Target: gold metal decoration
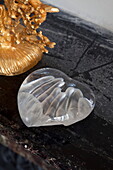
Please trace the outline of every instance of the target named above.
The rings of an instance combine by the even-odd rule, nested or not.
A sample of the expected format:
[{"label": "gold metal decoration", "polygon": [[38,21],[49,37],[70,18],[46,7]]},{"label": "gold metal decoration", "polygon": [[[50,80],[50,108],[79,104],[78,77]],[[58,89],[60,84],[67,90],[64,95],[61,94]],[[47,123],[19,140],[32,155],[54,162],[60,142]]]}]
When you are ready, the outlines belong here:
[{"label": "gold metal decoration", "polygon": [[60,11],[58,9],[48,5],[44,4],[38,0],[5,0],[5,1],[4,5],[0,5],[0,75],[17,75],[22,73],[33,67],[35,65],[41,60],[43,52],[48,52],[48,50],[44,47],[48,47],[53,48],[55,44],[54,42],[50,42],[50,41],[46,36],[42,35],[41,31],[37,32],[37,30],[41,24],[41,23],[45,21],[46,19],[47,12],[56,12]]}]

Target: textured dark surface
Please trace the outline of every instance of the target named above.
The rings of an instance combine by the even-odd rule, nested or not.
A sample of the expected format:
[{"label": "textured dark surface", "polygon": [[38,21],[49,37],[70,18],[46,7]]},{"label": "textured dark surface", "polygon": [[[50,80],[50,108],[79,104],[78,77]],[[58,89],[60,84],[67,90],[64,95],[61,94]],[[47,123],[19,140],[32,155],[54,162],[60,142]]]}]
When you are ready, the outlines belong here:
[{"label": "textured dark surface", "polygon": [[34,164],[29,161],[23,157],[15,153],[8,148],[3,146],[4,145],[0,145],[0,170],[42,170],[41,168]]},{"label": "textured dark surface", "polygon": [[[42,26],[43,33],[49,37],[53,41],[57,43],[56,47],[49,52],[49,54],[43,56],[42,60],[39,64],[29,71],[19,76],[11,77],[0,76],[0,133],[1,137],[0,142],[35,163],[40,165],[44,169],[61,169],[66,170],[70,169],[93,170],[99,170],[103,169],[108,170],[113,170],[113,45],[112,36],[108,35],[108,40],[106,34],[99,34],[95,31],[89,28],[84,27],[82,24],[75,22],[71,22],[74,20],[60,17],[63,15],[55,15],[49,14],[46,22]],[[44,67],[50,67],[59,69],[75,79],[88,84],[95,94],[96,98],[96,106],[94,110],[88,118],[82,121],[68,127],[60,126],[49,127],[29,128],[25,127],[20,118],[17,107],[17,93],[20,86],[23,81],[28,74],[35,70]]]}]

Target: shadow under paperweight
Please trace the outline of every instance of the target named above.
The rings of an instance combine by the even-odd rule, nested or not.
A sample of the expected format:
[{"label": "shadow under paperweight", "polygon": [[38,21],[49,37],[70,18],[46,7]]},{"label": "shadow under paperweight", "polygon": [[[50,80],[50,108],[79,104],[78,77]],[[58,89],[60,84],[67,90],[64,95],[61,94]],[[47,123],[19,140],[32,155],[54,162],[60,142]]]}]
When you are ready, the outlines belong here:
[{"label": "shadow under paperweight", "polygon": [[36,127],[43,126],[58,125],[63,124],[64,126],[68,126],[86,118],[92,111],[94,109],[95,103],[95,97],[91,89],[86,85],[67,76],[67,75],[60,71],[56,69],[50,68],[44,68],[35,71],[28,76],[24,81],[21,86],[18,93],[18,107],[21,118],[25,125],[29,127]]}]

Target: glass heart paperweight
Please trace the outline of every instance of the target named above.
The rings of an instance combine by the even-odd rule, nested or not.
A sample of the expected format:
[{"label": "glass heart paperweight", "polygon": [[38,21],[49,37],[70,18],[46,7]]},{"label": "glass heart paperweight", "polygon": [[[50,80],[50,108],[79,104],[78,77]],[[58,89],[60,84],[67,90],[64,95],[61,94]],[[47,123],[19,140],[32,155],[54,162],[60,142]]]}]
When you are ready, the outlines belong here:
[{"label": "glass heart paperweight", "polygon": [[94,95],[92,91],[88,86],[73,79],[72,79],[62,72],[56,69],[50,68],[44,68],[35,71],[28,76],[24,81],[21,86],[18,93],[18,107],[21,118],[25,125],[29,127],[36,127],[43,126],[58,125],[62,124],[66,126],[73,124],[79,121],[84,119],[91,113],[94,108],[95,104],[95,99]]}]

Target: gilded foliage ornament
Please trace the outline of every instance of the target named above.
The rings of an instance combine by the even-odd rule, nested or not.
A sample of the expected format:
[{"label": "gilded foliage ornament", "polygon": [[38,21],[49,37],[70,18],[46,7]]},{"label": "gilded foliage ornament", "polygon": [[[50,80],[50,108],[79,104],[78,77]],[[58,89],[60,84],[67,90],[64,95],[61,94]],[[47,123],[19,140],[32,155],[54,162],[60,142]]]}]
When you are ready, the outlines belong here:
[{"label": "gilded foliage ornament", "polygon": [[47,37],[43,35],[41,31],[38,32],[37,30],[41,24],[42,23],[46,20],[47,12],[56,12],[60,11],[58,9],[48,5],[44,4],[38,0],[5,0],[4,5],[0,5],[0,58],[0,75],[8,75],[8,76],[21,74],[31,68],[35,65],[41,60],[43,52],[48,52],[48,51],[45,47],[53,48],[55,44],[54,42],[50,42],[50,41]]}]

